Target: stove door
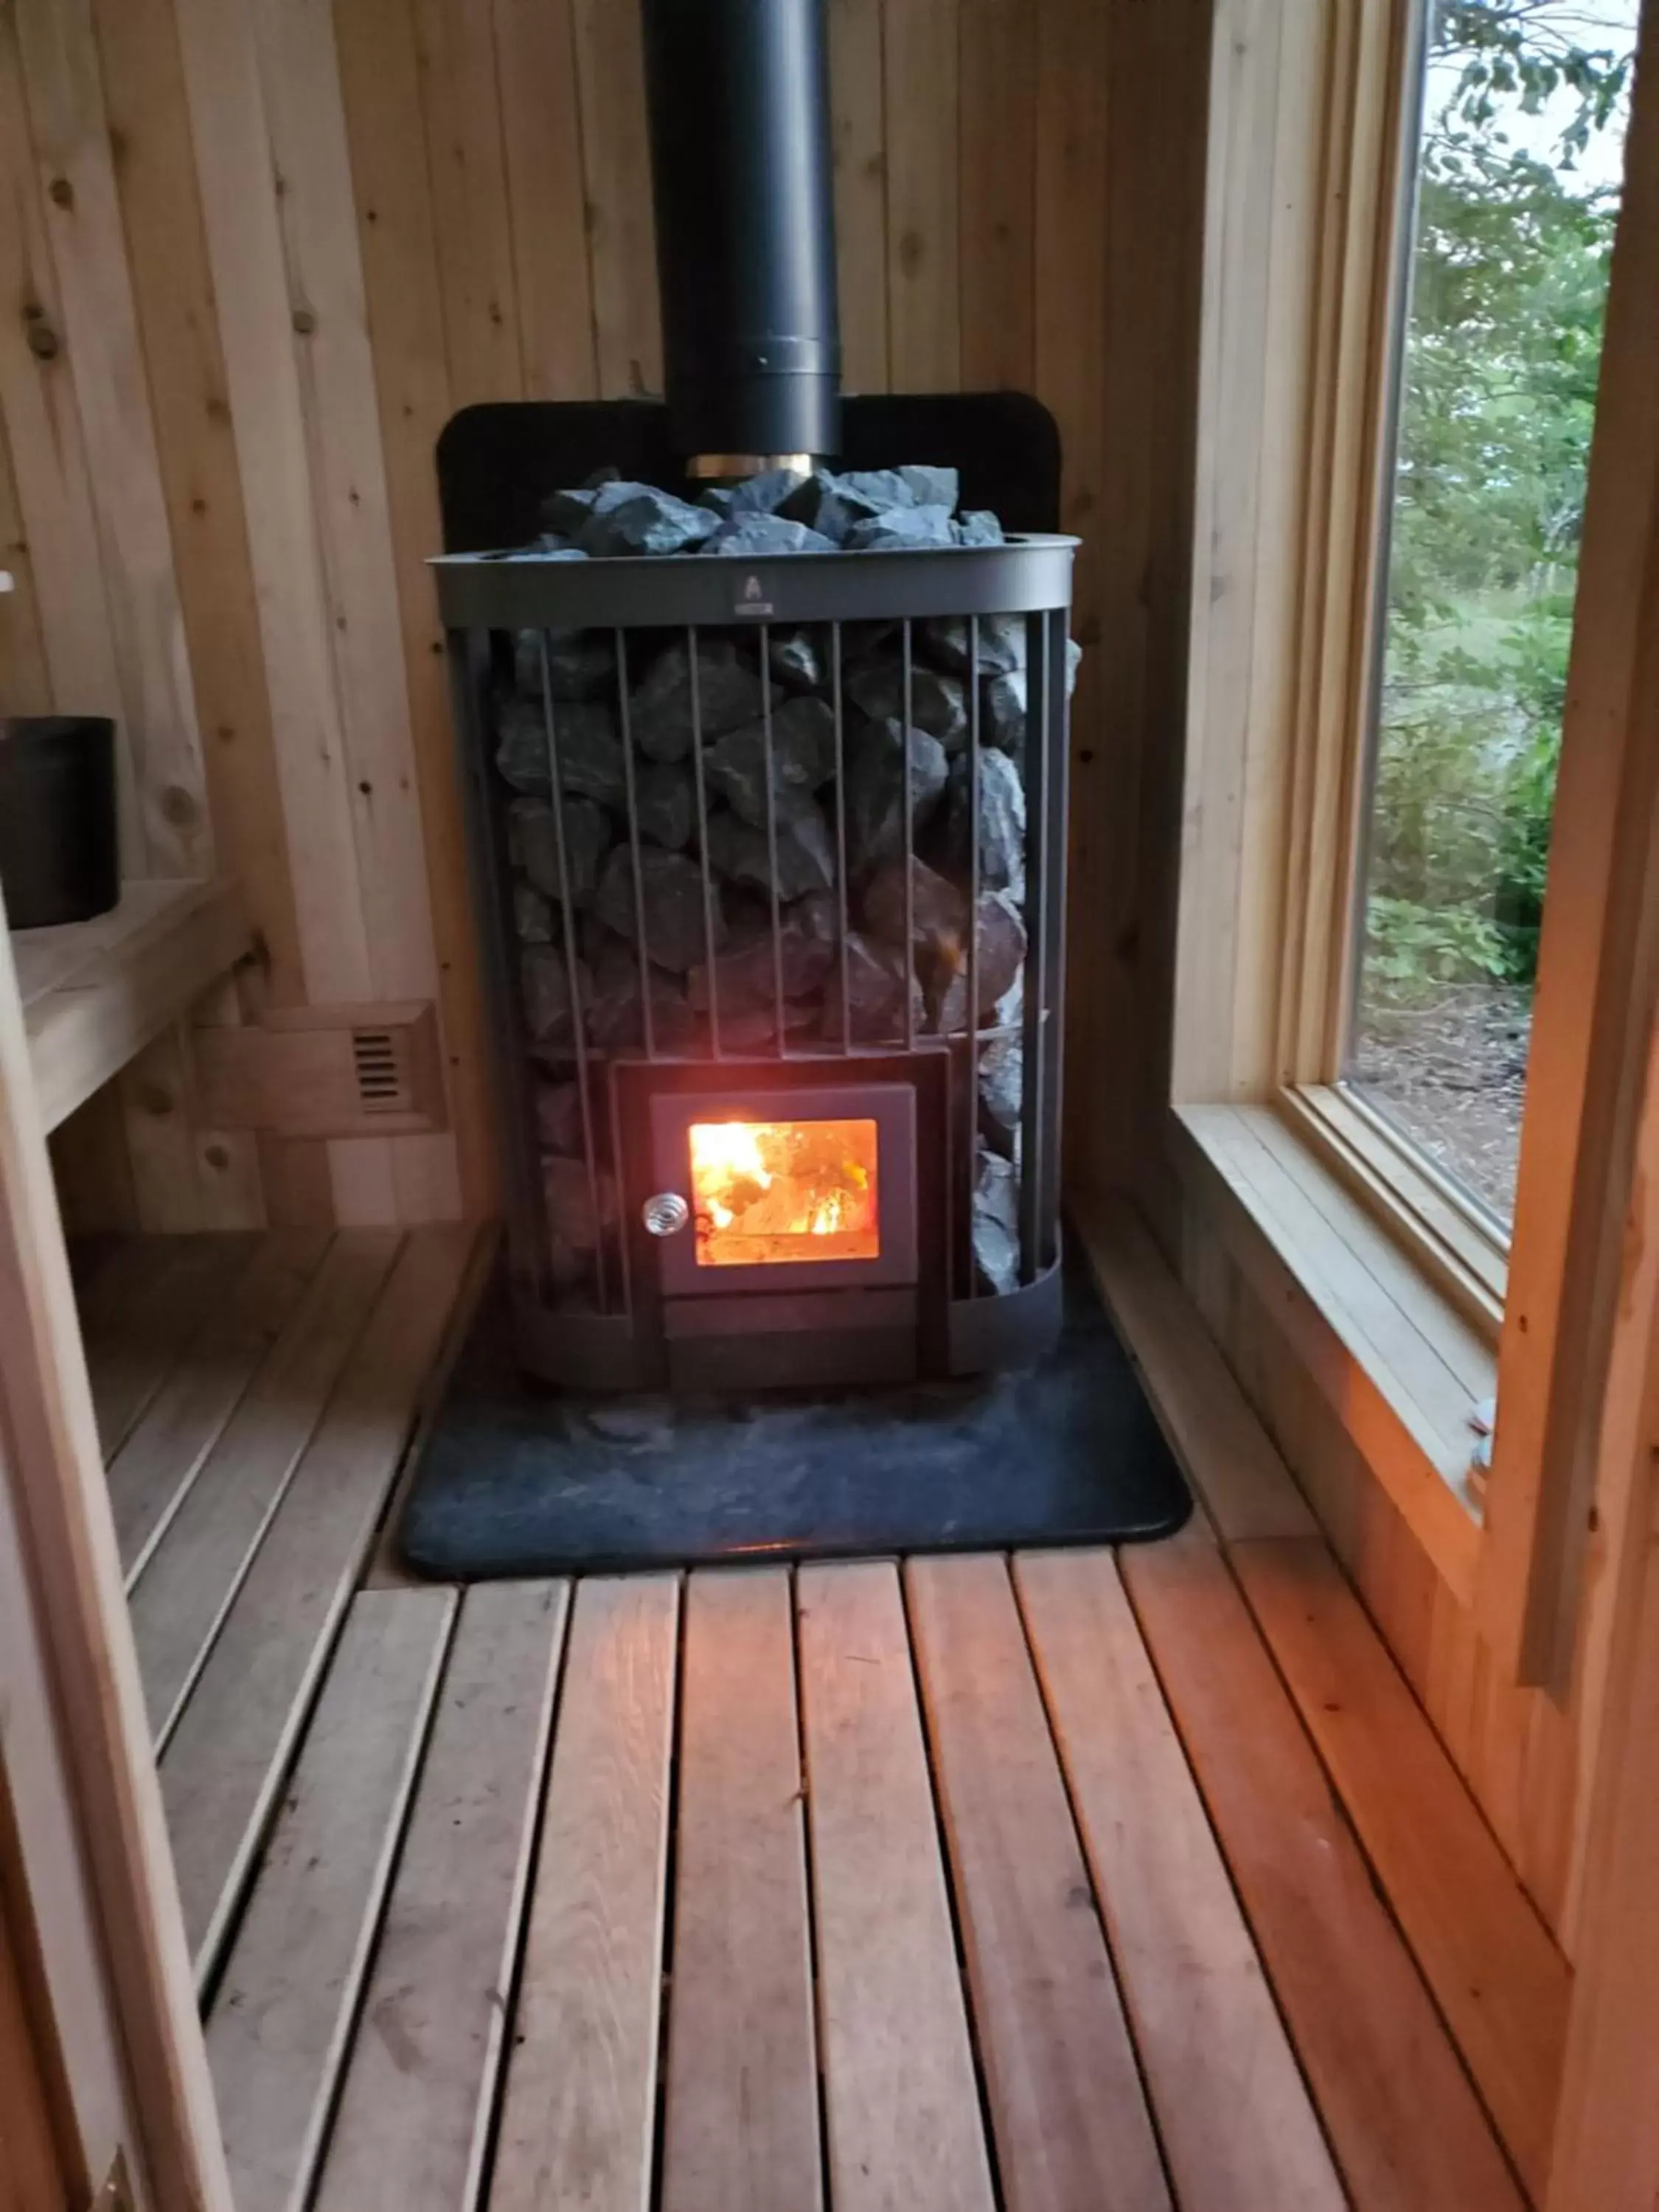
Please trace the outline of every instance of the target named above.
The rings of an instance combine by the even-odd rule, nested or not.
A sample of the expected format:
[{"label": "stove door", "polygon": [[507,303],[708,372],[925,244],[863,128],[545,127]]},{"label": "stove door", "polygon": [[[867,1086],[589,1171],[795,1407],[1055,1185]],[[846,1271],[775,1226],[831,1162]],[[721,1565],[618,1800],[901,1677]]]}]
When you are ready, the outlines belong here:
[{"label": "stove door", "polygon": [[915,1088],[903,1083],[794,1087],[769,1086],[744,1091],[653,1094],[649,1105],[655,1192],[646,1201],[646,1224],[658,1238],[662,1291],[666,1297],[914,1285],[917,1280],[916,1106]]}]

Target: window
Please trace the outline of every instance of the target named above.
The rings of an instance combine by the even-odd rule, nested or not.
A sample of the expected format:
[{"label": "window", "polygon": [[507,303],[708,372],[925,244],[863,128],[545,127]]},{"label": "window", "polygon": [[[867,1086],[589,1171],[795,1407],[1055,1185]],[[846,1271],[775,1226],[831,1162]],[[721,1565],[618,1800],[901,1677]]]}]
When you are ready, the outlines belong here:
[{"label": "window", "polygon": [[1639,0],[1430,0],[1417,92],[1414,211],[1395,365],[1391,471],[1383,486],[1375,662],[1356,895],[1354,969],[1340,1071],[1350,1093],[1483,1212],[1501,1237],[1510,1224],[1585,483]]},{"label": "window", "polygon": [[[1627,155],[1637,185],[1626,216],[1649,206],[1659,149],[1659,13],[1623,0],[1311,0],[1294,11],[1218,0],[1211,120],[1170,1103],[1185,1249],[1215,1236],[1449,1587],[1478,1611],[1504,1668],[1559,1689],[1577,1648],[1607,1342],[1619,1301],[1636,1112],[1647,1071],[1659,902],[1653,865],[1659,779],[1652,741],[1653,560],[1659,480],[1659,246],[1645,219],[1613,219]],[[1495,1394],[1498,1412],[1480,1518],[1470,1513],[1471,1411]]]}]

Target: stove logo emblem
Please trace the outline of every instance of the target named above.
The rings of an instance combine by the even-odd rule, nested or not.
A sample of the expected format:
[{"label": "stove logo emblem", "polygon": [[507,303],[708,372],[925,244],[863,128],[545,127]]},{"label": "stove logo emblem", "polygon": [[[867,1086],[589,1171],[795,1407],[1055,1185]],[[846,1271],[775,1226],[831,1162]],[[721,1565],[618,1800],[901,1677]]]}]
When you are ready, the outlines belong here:
[{"label": "stove logo emblem", "polygon": [[737,616],[764,620],[775,613],[774,604],[766,599],[764,584],[759,574],[750,574],[745,577],[734,611]]}]

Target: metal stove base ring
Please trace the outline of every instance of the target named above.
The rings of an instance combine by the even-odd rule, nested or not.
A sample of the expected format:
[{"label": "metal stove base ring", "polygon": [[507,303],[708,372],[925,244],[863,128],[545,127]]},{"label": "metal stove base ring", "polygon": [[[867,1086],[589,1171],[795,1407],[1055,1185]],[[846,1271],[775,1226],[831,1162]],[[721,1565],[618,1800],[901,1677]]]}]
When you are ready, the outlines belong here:
[{"label": "metal stove base ring", "polygon": [[[508,1262],[518,1352],[526,1369],[570,1388],[758,1387],[968,1373],[1040,1358],[1059,1330],[1059,1140],[1072,538],[1022,538],[999,546],[777,557],[564,561],[532,556],[450,556],[434,563],[448,641],[507,1169]],[[860,1159],[793,1183],[776,1146],[881,1118],[878,1176],[865,1198]],[[750,1133],[715,1196],[698,1185],[685,1131],[712,1123]],[[735,1237],[765,1221],[769,1265],[714,1265],[716,1215]]]}]

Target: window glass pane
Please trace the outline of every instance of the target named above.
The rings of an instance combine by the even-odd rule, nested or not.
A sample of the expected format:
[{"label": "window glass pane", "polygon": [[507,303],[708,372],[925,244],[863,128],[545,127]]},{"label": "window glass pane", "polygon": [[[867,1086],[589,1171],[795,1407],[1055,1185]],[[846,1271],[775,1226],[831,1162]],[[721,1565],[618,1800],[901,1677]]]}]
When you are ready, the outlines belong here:
[{"label": "window glass pane", "polygon": [[1511,1215],[1547,849],[1553,797],[1585,480],[1639,0],[1430,0],[1382,647],[1349,1081],[1501,1221]]}]

